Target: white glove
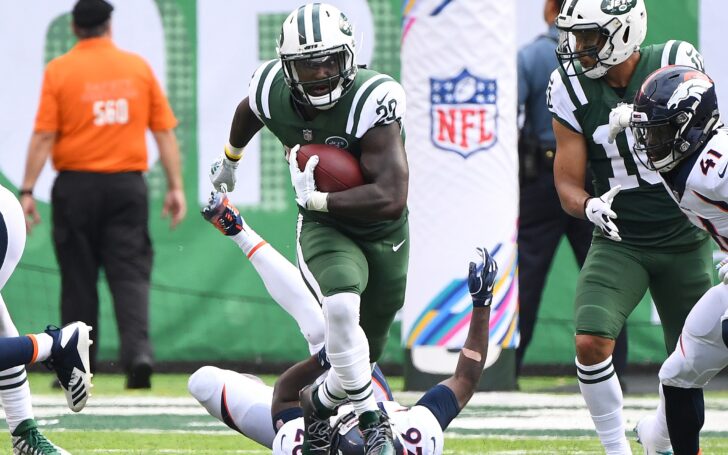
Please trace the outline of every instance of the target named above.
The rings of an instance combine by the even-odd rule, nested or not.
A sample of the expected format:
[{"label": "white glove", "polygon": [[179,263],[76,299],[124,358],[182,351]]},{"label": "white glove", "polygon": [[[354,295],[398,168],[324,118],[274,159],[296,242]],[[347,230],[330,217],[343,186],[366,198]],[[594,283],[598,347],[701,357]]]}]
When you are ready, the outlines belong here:
[{"label": "white glove", "polygon": [[211,165],[209,176],[212,184],[216,191],[234,191],[236,180],[235,172],[240,161],[233,161],[228,158],[224,152]]},{"label": "white glove", "polygon": [[609,130],[608,141],[611,145],[613,143],[617,135],[630,125],[632,113],[634,108],[632,104],[621,103],[612,109],[609,115]]},{"label": "white glove", "polygon": [[619,235],[619,231],[613,220],[617,218],[617,214],[611,209],[611,205],[615,196],[621,189],[621,185],[617,185],[598,198],[594,197],[588,199],[585,208],[585,216],[594,224],[601,229],[605,236],[614,241],[622,241]]},{"label": "white glove", "polygon": [[719,278],[724,284],[728,284],[728,257],[725,257],[716,267],[717,271],[718,269],[718,274]]},{"label": "white glove", "polygon": [[298,168],[297,155],[300,145],[296,144],[289,152],[289,168],[292,182],[296,195],[296,202],[301,206],[310,210],[327,212],[327,201],[328,193],[324,193],[317,191],[314,177],[314,170],[319,161],[319,157],[314,155],[309,158],[303,171]]}]

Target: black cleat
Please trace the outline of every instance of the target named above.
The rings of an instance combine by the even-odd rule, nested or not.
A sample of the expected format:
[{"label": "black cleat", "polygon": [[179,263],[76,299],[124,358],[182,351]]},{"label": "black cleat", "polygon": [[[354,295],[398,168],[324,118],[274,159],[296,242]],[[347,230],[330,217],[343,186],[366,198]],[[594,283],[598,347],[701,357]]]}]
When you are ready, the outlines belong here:
[{"label": "black cleat", "polygon": [[307,387],[300,392],[300,401],[303,412],[304,422],[304,438],[302,452],[303,455],[328,455],[331,441],[331,433],[332,429],[328,417],[320,416],[312,399],[316,389],[312,387]]}]

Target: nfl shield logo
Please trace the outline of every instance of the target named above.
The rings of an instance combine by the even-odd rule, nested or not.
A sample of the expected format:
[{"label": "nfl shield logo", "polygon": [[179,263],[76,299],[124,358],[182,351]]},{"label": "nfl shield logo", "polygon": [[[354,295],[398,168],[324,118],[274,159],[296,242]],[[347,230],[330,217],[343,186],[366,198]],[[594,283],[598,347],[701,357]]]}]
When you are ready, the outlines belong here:
[{"label": "nfl shield logo", "polygon": [[312,141],[313,137],[313,133],[312,130],[308,129],[303,129],[302,131],[303,135],[303,139],[306,141]]},{"label": "nfl shield logo", "polygon": [[431,89],[431,139],[434,145],[441,149],[457,153],[466,159],[473,153],[491,148],[497,141],[497,81],[493,79],[485,79],[472,75],[465,69],[452,79],[430,79]]}]

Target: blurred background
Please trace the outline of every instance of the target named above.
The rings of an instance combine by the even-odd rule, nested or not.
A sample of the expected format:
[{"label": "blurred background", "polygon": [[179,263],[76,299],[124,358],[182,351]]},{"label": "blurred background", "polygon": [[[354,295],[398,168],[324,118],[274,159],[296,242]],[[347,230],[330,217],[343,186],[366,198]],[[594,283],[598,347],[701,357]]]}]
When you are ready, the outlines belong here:
[{"label": "blurred background", "polygon": [[[517,262],[514,256],[517,219],[516,101],[515,52],[547,29],[543,19],[543,0],[520,0],[479,10],[483,17],[468,17],[468,1],[332,0],[355,24],[359,62],[403,80],[411,107],[407,116],[408,148],[411,163],[412,267],[405,312],[394,325],[384,359],[385,370],[400,374],[418,346],[435,346],[445,354],[459,342],[456,330],[447,337],[417,337],[429,329],[420,316],[442,301],[442,290],[462,287],[467,252],[482,239],[491,248],[499,245],[502,277],[500,324],[492,324],[493,342],[504,357],[517,346]],[[181,144],[185,190],[191,213],[172,233],[158,216],[166,187],[154,145],[149,146],[152,239],[155,251],[151,305],[151,329],[158,370],[187,371],[202,363],[245,367],[247,371],[274,372],[307,355],[306,345],[293,320],[271,300],[249,261],[237,249],[195,213],[209,195],[208,164],[222,151],[236,104],[246,95],[249,78],[259,63],[275,57],[275,42],[283,19],[301,0],[196,0],[116,0],[112,36],[120,47],[139,53],[151,63],[180,122],[176,132]],[[44,64],[75,44],[70,25],[71,0],[33,0],[29,2],[0,1],[0,52],[5,58],[0,95],[0,183],[14,190],[19,186],[38,101]],[[266,130],[251,144],[238,174],[239,185],[232,197],[248,223],[288,258],[295,260],[295,204],[279,142]],[[48,166],[35,190],[44,222],[28,239],[22,263],[2,293],[21,333],[37,329],[38,321],[59,321],[59,276],[51,242],[48,200],[54,173]],[[573,295],[578,270],[572,254],[562,245],[552,265],[533,339],[525,360],[525,373],[573,371]],[[430,85],[417,83],[421,79],[459,82],[468,76],[479,82],[497,81],[497,97],[487,114],[497,118],[496,139],[478,148],[447,147],[438,141]],[[728,93],[719,90],[728,79],[720,20],[728,11],[728,5],[718,0],[646,0],[649,17],[647,44],[681,38],[696,45],[705,57],[707,72],[716,80],[722,103]],[[659,325],[647,294],[629,320],[629,365],[657,366],[666,357]],[[427,189],[435,180],[450,186],[459,181],[499,200],[492,204],[489,197],[475,196],[483,203],[473,212],[472,202],[458,199],[442,209],[435,225],[442,232],[469,230],[465,236],[444,235],[432,246],[431,215],[422,207]],[[118,341],[108,289],[101,279],[102,308],[100,370],[114,371],[118,352]],[[437,307],[450,326],[457,327],[459,310],[455,301],[451,307]],[[433,56],[445,50],[437,43],[445,42],[456,56],[449,60]],[[500,374],[510,378],[512,363],[504,362]],[[448,271],[428,269],[441,263]],[[443,281],[430,289],[433,276]],[[428,41],[438,33],[446,39]],[[470,20],[482,26],[461,25]]]}]

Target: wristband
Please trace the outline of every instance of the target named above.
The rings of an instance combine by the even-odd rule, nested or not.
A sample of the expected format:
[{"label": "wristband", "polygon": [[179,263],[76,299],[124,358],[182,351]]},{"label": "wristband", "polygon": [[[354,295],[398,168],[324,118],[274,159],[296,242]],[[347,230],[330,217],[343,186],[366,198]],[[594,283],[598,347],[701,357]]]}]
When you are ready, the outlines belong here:
[{"label": "wristband", "polygon": [[224,148],[225,155],[230,161],[236,162],[240,160],[243,156],[244,148],[242,147],[234,147],[228,142]]},{"label": "wristband", "polygon": [[32,196],[33,194],[33,189],[31,188],[29,189],[25,188],[21,188],[20,190],[19,188],[18,195],[21,196],[25,195]]},{"label": "wristband", "polygon": [[594,197],[588,197],[584,200],[583,207],[584,218],[588,220],[589,218],[587,214],[587,208],[588,202]]},{"label": "wristband", "polygon": [[315,211],[328,212],[327,202],[328,194],[330,193],[326,193],[317,191],[313,191],[306,205],[307,209]]}]

